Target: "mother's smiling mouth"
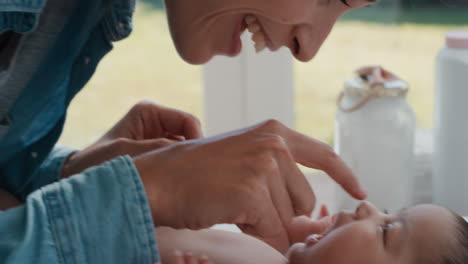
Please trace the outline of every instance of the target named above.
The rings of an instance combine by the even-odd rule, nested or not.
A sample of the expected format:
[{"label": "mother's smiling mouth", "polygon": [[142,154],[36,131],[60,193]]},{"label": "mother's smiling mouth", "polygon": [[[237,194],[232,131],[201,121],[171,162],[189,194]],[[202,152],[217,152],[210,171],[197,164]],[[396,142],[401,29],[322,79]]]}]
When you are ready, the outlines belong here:
[{"label": "mother's smiling mouth", "polygon": [[266,48],[270,49],[272,51],[276,50],[273,46],[272,42],[271,40],[258,20],[257,16],[251,15],[247,15],[244,20],[249,32],[253,34],[252,37],[252,41],[254,42],[255,48],[257,53],[262,51]]}]

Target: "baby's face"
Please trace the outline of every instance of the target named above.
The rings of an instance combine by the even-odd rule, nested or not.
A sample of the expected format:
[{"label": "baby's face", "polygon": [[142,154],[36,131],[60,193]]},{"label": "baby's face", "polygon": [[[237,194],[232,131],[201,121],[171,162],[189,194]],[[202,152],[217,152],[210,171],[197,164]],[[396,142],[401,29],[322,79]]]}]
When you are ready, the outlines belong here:
[{"label": "baby's face", "polygon": [[454,245],[455,241],[455,219],[449,210],[441,207],[430,205],[423,205],[402,210],[394,215],[389,215],[379,212],[370,202],[364,202],[352,213],[343,212],[336,215],[334,225],[321,236],[310,237],[305,243],[299,243],[292,246],[288,253],[289,264],[319,264],[323,263],[346,264],[378,263],[380,264],[413,263],[423,256],[430,258],[436,258],[442,254],[444,249]]}]

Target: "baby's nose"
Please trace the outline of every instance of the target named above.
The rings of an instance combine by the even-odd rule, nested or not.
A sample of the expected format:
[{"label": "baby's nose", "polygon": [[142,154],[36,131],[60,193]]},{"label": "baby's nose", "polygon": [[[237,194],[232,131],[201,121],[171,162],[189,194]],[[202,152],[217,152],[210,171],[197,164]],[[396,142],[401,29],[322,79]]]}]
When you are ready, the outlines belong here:
[{"label": "baby's nose", "polygon": [[356,208],[355,215],[355,219],[358,220],[364,219],[369,217],[374,214],[377,213],[377,210],[374,205],[373,206],[370,202],[364,201]]}]

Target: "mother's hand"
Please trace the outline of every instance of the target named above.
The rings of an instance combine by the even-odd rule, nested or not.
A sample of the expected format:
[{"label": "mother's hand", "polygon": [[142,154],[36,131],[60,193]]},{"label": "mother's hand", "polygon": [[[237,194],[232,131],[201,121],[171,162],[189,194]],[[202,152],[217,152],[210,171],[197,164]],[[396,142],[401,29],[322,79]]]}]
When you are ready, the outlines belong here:
[{"label": "mother's hand", "polygon": [[62,176],[67,177],[80,172],[90,167],[97,165],[121,155],[127,155],[134,156],[170,145],[174,143],[188,139],[194,139],[202,137],[201,127],[198,119],[192,115],[181,111],[152,103],[153,102],[144,101],[137,104],[108,132],[94,144],[81,151],[74,153],[66,163],[62,171]]},{"label": "mother's hand", "polygon": [[309,167],[325,171],[350,194],[359,199],[364,199],[366,195],[362,190],[356,178],[350,170],[328,145],[291,130],[277,121],[271,120],[256,126],[211,138],[181,142],[172,146],[156,151],[138,156],[134,159],[143,181],[149,200],[154,220],[156,225],[177,228],[202,229],[220,223],[229,223],[238,224],[244,232],[259,237],[283,253],[289,245],[287,227],[294,216],[310,214],[314,207],[315,197],[306,179],[297,166],[296,162]]}]

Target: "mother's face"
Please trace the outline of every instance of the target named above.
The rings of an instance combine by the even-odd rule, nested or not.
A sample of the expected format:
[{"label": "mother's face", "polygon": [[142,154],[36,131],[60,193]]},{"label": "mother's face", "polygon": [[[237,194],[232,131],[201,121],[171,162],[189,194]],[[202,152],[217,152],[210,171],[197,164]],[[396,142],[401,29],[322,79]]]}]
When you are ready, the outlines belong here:
[{"label": "mother's face", "polygon": [[176,48],[183,59],[192,64],[201,64],[207,62],[215,55],[222,55],[235,56],[241,51],[240,35],[246,29],[245,18],[248,14],[255,16],[259,25],[265,36],[267,47],[273,51],[283,46],[288,47],[296,58],[301,61],[308,61],[313,58],[328,35],[332,27],[340,16],[349,10],[365,6],[376,1],[370,0],[239,0],[165,0],[171,32]]}]

